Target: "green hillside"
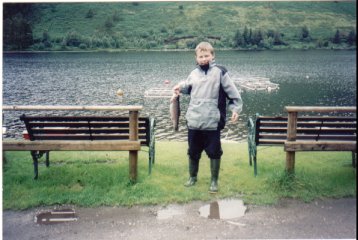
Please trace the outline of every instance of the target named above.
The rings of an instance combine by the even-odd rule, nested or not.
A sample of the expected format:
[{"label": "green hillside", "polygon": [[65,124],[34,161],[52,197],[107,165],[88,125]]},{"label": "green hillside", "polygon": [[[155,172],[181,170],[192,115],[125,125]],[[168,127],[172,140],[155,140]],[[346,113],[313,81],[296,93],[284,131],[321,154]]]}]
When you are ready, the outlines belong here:
[{"label": "green hillside", "polygon": [[264,49],[297,48],[355,48],[356,42],[356,2],[143,2],[93,3],[10,3],[4,4],[4,32],[3,36],[4,50],[73,50],[122,49],[191,49],[200,41],[204,40],[212,42],[216,48],[228,49]]}]

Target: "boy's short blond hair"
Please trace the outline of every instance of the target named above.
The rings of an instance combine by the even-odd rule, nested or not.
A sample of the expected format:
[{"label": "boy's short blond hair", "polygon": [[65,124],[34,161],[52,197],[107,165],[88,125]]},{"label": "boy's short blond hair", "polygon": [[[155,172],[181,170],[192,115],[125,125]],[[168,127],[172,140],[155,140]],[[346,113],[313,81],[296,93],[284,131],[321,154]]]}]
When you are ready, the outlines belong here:
[{"label": "boy's short blond hair", "polygon": [[205,51],[210,51],[210,52],[214,57],[214,49],[212,45],[208,42],[201,42],[196,46],[195,51],[196,55],[198,52]]}]

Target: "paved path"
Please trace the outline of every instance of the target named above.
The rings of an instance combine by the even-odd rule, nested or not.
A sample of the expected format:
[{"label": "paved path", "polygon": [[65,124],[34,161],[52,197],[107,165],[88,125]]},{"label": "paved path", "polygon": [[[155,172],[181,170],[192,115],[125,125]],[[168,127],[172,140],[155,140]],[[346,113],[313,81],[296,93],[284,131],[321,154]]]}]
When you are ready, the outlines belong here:
[{"label": "paved path", "polygon": [[[156,206],[136,206],[131,208],[121,207],[75,208],[78,220],[74,222],[49,225],[41,225],[34,222],[34,217],[40,212],[55,209],[50,207],[33,209],[24,211],[3,211],[3,239],[21,240],[26,239],[77,239],[81,240],[102,239],[138,239],[142,240],[149,239],[165,240],[188,239],[192,240],[199,239],[210,239],[285,238],[320,238],[335,238],[356,239],[356,198],[344,198],[342,199],[333,199],[317,200],[310,203],[305,203],[295,200],[286,199],[274,206],[248,206],[245,215],[239,218],[228,220],[209,219],[199,216],[198,209],[202,206],[209,203],[198,202],[182,205]],[[172,215],[164,217],[157,214],[167,209],[175,210]]]}]

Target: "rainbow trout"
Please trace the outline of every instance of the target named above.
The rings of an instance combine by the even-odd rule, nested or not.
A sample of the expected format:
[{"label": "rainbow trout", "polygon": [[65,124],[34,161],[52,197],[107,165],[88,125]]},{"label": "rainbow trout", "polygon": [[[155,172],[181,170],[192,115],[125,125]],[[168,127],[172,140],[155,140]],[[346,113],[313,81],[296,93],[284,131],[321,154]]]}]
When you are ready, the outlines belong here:
[{"label": "rainbow trout", "polygon": [[174,130],[174,131],[178,131],[179,127],[179,123],[180,109],[179,95],[173,95],[170,101],[170,115]]}]

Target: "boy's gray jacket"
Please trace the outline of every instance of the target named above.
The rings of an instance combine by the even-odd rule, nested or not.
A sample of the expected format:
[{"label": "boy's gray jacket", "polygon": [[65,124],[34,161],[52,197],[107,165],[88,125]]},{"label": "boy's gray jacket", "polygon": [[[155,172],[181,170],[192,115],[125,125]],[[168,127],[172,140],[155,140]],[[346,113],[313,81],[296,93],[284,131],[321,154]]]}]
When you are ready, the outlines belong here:
[{"label": "boy's gray jacket", "polygon": [[[186,115],[187,124],[189,129],[208,130],[217,130],[220,119],[219,100],[219,92],[221,86],[226,95],[229,100],[228,106],[230,111],[240,113],[242,110],[242,100],[239,91],[229,76],[226,70],[216,65],[214,61],[210,63],[208,71],[207,72],[203,71],[199,66],[191,72],[186,81],[179,83],[181,93],[191,95],[189,106]],[[227,111],[224,109],[225,115]]]}]

